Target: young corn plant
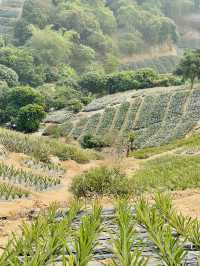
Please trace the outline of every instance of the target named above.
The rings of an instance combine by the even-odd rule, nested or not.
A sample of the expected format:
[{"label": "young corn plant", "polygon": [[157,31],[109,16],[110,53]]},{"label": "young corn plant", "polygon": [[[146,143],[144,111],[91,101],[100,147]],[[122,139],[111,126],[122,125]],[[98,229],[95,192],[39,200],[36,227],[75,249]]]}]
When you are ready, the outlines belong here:
[{"label": "young corn plant", "polygon": [[119,202],[116,209],[116,222],[118,227],[119,233],[119,234],[116,238],[112,240],[113,244],[113,252],[114,256],[112,260],[113,264],[113,265],[118,266],[116,265],[125,266],[146,266],[148,261],[147,259],[141,256],[141,252],[140,251],[136,249],[133,252],[133,244],[135,240],[136,231],[135,228],[135,221],[132,214],[131,208],[128,204],[127,201],[123,200],[124,201],[119,201]]},{"label": "young corn plant", "polygon": [[102,209],[96,202],[93,207],[92,212],[91,214],[86,215],[82,218],[80,227],[78,231],[75,235],[74,245],[75,255],[74,254],[73,256],[72,251],[69,257],[69,265],[78,266],[86,266],[91,260],[93,256],[93,252],[95,248],[98,244],[97,238],[102,230],[102,220],[101,215]]}]

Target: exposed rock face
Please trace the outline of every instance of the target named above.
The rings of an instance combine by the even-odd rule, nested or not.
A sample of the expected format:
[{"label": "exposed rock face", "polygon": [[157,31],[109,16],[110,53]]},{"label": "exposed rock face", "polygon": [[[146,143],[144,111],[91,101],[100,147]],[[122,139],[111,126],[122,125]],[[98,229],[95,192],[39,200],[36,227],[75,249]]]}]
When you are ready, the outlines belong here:
[{"label": "exposed rock face", "polygon": [[14,25],[16,22],[16,21],[20,16],[22,12],[24,1],[25,0],[0,0],[0,35],[9,34],[12,32]]}]

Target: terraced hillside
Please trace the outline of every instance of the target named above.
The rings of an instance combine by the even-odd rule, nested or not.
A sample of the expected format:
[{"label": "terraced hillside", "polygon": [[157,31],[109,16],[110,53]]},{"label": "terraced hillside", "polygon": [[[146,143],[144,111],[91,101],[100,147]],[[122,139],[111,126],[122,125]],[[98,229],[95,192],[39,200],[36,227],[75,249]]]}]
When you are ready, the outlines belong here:
[{"label": "terraced hillside", "polygon": [[0,34],[8,34],[11,32],[16,21],[19,17],[22,11],[24,0],[0,0]]},{"label": "terraced hillside", "polygon": [[172,140],[184,137],[188,133],[192,130],[200,119],[200,86],[192,90],[188,88],[180,86],[181,87],[161,88],[155,88],[138,91],[131,91],[112,95],[97,99],[88,105],[83,112],[74,117],[63,125],[64,130],[70,135],[79,140],[86,134],[89,133],[102,137],[114,134],[120,136],[126,136],[127,132],[134,131],[136,135],[135,144],[139,147],[146,147],[157,146],[163,144],[168,143]]}]

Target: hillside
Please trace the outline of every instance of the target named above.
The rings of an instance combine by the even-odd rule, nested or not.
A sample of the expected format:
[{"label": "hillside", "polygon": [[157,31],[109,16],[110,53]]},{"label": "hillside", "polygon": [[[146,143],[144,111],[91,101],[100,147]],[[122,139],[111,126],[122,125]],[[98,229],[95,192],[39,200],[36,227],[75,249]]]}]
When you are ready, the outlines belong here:
[{"label": "hillside", "polygon": [[136,135],[136,139],[135,144],[140,147],[158,146],[169,142],[172,140],[184,137],[193,129],[200,119],[200,103],[199,105],[200,90],[198,86],[193,90],[183,86],[178,87],[162,88],[155,88],[138,91],[131,91],[103,97],[95,100],[86,107],[84,112],[82,112],[71,119],[71,122],[68,122],[62,126],[64,131],[75,138],[80,139],[87,133],[97,135],[103,138],[109,137],[113,134],[123,137],[127,132],[134,131]]}]

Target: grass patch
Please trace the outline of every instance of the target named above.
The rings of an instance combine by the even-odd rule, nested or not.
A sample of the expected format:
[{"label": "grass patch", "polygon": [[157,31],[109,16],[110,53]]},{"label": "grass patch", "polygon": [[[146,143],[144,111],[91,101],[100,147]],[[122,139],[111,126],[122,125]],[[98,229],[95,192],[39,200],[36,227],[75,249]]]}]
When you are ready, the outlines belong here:
[{"label": "grass patch", "polygon": [[128,180],[125,175],[119,168],[111,167],[110,168],[103,166],[95,168],[94,168],[90,170],[82,175],[76,176],[73,180],[71,187],[71,190],[76,197],[92,197],[96,195],[101,196],[105,195],[114,196],[125,196],[129,194]]},{"label": "grass patch", "polygon": [[191,136],[190,137],[174,141],[169,144],[161,146],[155,147],[151,147],[142,149],[132,152],[130,156],[132,156],[138,159],[146,159],[151,157],[152,156],[163,153],[164,152],[170,151],[174,149],[181,148],[185,149],[194,147],[197,148],[199,147],[200,149],[200,134],[195,134]]},{"label": "grass patch", "polygon": [[166,189],[171,190],[183,190],[189,188],[200,187],[200,166],[199,162],[200,160],[200,156],[189,156],[167,155],[159,158],[148,161],[143,164],[141,169],[137,171],[134,175],[130,180],[132,189],[133,192],[138,194],[147,191],[151,191],[159,189],[164,190]]},{"label": "grass patch", "polygon": [[47,162],[49,161],[50,155],[57,156],[61,160],[69,160],[69,159],[77,161],[79,163],[85,163],[92,159],[97,159],[97,155],[94,153],[86,151],[76,146],[63,143],[56,140],[45,138],[47,137],[41,137],[30,135],[26,135],[22,133],[17,132],[1,128],[0,129],[0,144],[5,146],[5,148],[11,152],[23,153],[31,156],[40,161]]}]

